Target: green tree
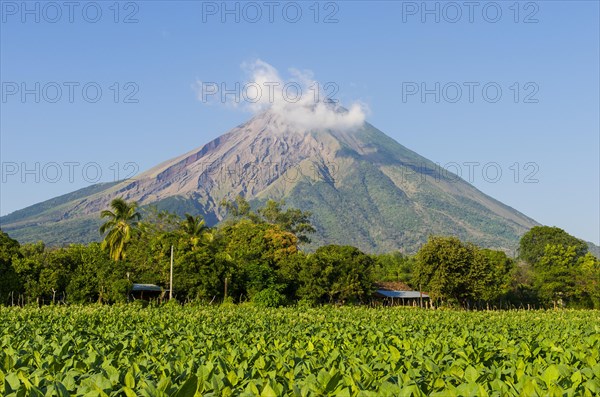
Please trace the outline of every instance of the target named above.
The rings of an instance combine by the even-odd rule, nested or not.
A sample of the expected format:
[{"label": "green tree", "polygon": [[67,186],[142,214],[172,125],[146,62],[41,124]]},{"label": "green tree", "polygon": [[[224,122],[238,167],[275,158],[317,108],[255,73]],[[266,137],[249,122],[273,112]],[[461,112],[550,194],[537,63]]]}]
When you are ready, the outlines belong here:
[{"label": "green tree", "polygon": [[[127,275],[119,274],[114,270],[118,264],[111,260],[106,250],[102,249],[101,244],[97,243],[91,243],[87,245],[75,244],[68,247],[67,252],[71,256],[74,267],[66,289],[67,302],[80,304],[101,301],[101,291],[106,291],[111,289],[111,283],[116,279],[123,278]],[[107,297],[105,292],[104,294],[105,302]]]},{"label": "green tree", "polygon": [[13,266],[13,258],[18,258],[20,255],[20,246],[17,240],[12,239],[0,229],[0,304],[7,304],[11,302],[11,299],[18,295],[22,287],[21,282]]},{"label": "green tree", "polygon": [[[174,277],[174,292],[178,299],[188,300],[197,299],[204,300],[218,297],[222,295],[222,288],[224,269],[224,262],[215,260],[215,244],[213,244],[215,236],[212,229],[206,225],[201,216],[193,216],[185,213],[185,218],[177,222],[178,227],[174,233],[165,233],[154,237],[165,242],[171,242],[175,248]],[[163,251],[169,247],[163,243]],[[168,261],[164,258],[165,260],[157,259],[160,263]]]},{"label": "green tree", "polygon": [[16,272],[23,281],[24,291],[26,297],[30,302],[34,300],[38,301],[42,299],[55,302],[57,299],[61,299],[72,275],[73,270],[76,265],[73,259],[65,248],[47,249],[42,242],[35,244],[26,244],[21,247],[21,257],[14,259],[14,267]]},{"label": "green tree", "polygon": [[288,257],[297,254],[297,248],[298,240],[294,234],[282,230],[279,226],[263,223],[254,223],[249,220],[242,220],[234,224],[227,225],[219,230],[219,238],[223,247],[223,253],[229,263],[226,274],[230,282],[229,287],[230,295],[236,294],[250,297],[262,290],[271,287],[281,289],[286,287],[280,276],[281,265]]},{"label": "green tree", "polygon": [[283,201],[277,202],[273,200],[268,200],[264,207],[258,209],[257,211],[264,221],[268,223],[277,225],[283,230],[291,233],[297,236],[298,240],[303,243],[311,243],[308,234],[316,232],[314,228],[311,224],[310,219],[311,213],[294,208],[289,208],[284,211],[283,207],[286,203]]},{"label": "green tree", "polygon": [[576,277],[576,294],[584,306],[596,309],[600,309],[600,260],[589,252],[584,256],[579,258],[577,266],[578,266],[578,273]]},{"label": "green tree", "polygon": [[522,236],[520,241],[519,252],[519,257],[535,267],[541,257],[545,255],[545,251],[548,244],[561,246],[566,248],[567,247],[573,246],[575,255],[578,257],[584,256],[588,250],[587,244],[582,240],[576,238],[558,227],[540,226],[535,226]]},{"label": "green tree", "polygon": [[580,307],[594,307],[594,288],[598,285],[594,276],[594,256],[588,253],[588,246],[584,241],[577,238],[556,227],[540,226],[533,228],[523,236],[520,242],[520,258],[528,263],[533,277],[531,285],[541,302]]},{"label": "green tree", "polygon": [[514,262],[502,252],[486,249],[480,249],[471,243],[464,243],[455,237],[445,237],[433,236],[421,247],[416,256],[417,263],[414,274],[414,284],[420,284],[423,290],[428,291],[433,299],[440,299],[464,305],[474,301],[494,301],[506,294],[509,290],[514,267]]},{"label": "green tree", "polygon": [[536,305],[540,303],[536,292],[533,286],[534,273],[533,266],[521,259],[517,259],[515,263],[514,269],[512,273],[509,290],[507,295],[507,299],[512,305],[524,307],[528,304],[532,305]]},{"label": "green tree", "polygon": [[467,277],[474,258],[474,251],[472,247],[462,243],[457,237],[447,237],[431,236],[416,254],[417,264],[414,275],[415,284],[421,285],[421,289],[428,291],[432,299],[449,299],[459,302],[470,297],[469,284]]},{"label": "green tree", "polygon": [[178,223],[165,227],[144,221],[139,224],[136,232],[129,244],[127,250],[127,256],[125,260],[126,271],[130,273],[130,279],[138,283],[151,283],[165,286],[168,285],[169,277],[171,246],[177,247],[177,251],[175,255],[176,259],[180,257],[182,252],[189,249],[189,242],[180,249],[179,246],[181,241],[183,245],[184,238],[182,234],[178,229]]},{"label": "green tree", "polygon": [[548,244],[543,255],[534,268],[534,286],[541,300],[548,303],[559,304],[574,307],[583,307],[596,308],[600,307],[600,264],[597,258],[590,253],[580,256],[580,252],[576,246],[566,246]]},{"label": "green tree", "polygon": [[374,276],[377,281],[401,281],[407,283],[412,283],[412,274],[415,263],[414,258],[403,255],[400,251],[376,255],[372,255],[374,262]]},{"label": "green tree", "polygon": [[372,291],[373,280],[372,276],[373,266],[373,259],[356,248],[351,246],[328,245],[319,248],[315,253],[309,256],[299,274],[301,284],[298,290],[298,296],[302,299],[315,303],[357,301],[362,301],[368,297]]},{"label": "green tree", "polygon": [[284,287],[281,291],[287,298],[290,301],[294,301],[300,299],[298,291],[302,284],[302,281],[300,276],[302,269],[307,266],[308,256],[306,253],[299,251],[293,254],[285,256],[278,264],[277,275],[281,283]]},{"label": "green tree", "polygon": [[574,299],[575,292],[575,276],[577,271],[576,267],[578,258],[578,254],[575,246],[566,246],[555,244],[547,244],[544,253],[539,259],[534,267],[534,286],[538,292],[539,296],[543,301],[548,302],[566,304]]},{"label": "green tree", "polygon": [[131,290],[133,284],[127,277],[127,269],[123,261],[110,261],[108,266],[99,269],[98,276],[98,302],[103,303],[122,303],[127,301],[128,294]]},{"label": "green tree", "polygon": [[27,302],[56,302],[65,298],[68,302],[75,303],[104,302],[108,303],[123,302],[127,299],[127,295],[131,288],[131,283],[127,278],[127,272],[124,261],[114,261],[109,258],[108,253],[99,243],[91,243],[87,245],[76,244],[61,248],[46,248],[42,242],[35,244],[26,244],[20,247],[20,255],[14,259],[14,268],[16,273],[22,281],[24,295]]},{"label": "green tree", "polygon": [[125,257],[125,249],[132,236],[132,230],[136,222],[140,220],[141,216],[137,209],[137,203],[129,203],[121,198],[114,198],[110,205],[113,210],[103,210],[101,213],[101,218],[109,218],[99,229],[102,234],[107,232],[102,243],[102,249],[108,248],[112,259],[118,261]]},{"label": "green tree", "polygon": [[226,199],[224,199],[220,202],[220,206],[224,208],[228,216],[232,217],[234,221],[238,221],[244,218],[247,218],[253,221],[257,220],[257,215],[251,211],[251,207],[247,200],[241,195],[237,195],[235,199],[230,201]]},{"label": "green tree", "polygon": [[226,208],[227,213],[230,217],[230,223],[234,223],[239,220],[246,219],[254,223],[266,223],[279,226],[284,231],[289,232],[295,235],[300,243],[308,243],[311,241],[307,235],[316,231],[310,222],[311,213],[292,208],[283,211],[284,201],[279,202],[272,200],[268,200],[263,207],[258,208],[256,212],[252,212],[250,204],[240,195],[233,201],[222,200],[221,205]]},{"label": "green tree", "polygon": [[201,216],[193,216],[186,213],[184,220],[180,222],[180,230],[188,240],[192,250],[196,249],[200,246],[204,246],[213,241],[214,235],[211,228],[207,226],[204,220]]},{"label": "green tree", "polygon": [[38,281],[42,294],[54,303],[57,299],[61,299],[62,295],[65,291],[76,264],[66,248],[53,249],[48,250],[41,268]]},{"label": "green tree", "polygon": [[183,300],[195,300],[210,301],[214,298],[222,298],[224,293],[224,283],[228,262],[216,256],[214,251],[210,249],[194,250],[186,250],[178,249],[174,265],[174,291],[178,299]]},{"label": "green tree", "polygon": [[284,305],[286,302],[286,296],[276,288],[270,287],[260,291],[253,296],[252,301],[254,304],[263,307],[278,307]]},{"label": "green tree", "polygon": [[468,274],[468,278],[471,282],[472,297],[477,300],[482,300],[487,302],[494,301],[506,296],[509,293],[515,270],[515,265],[514,260],[508,257],[504,252],[490,249],[476,249],[474,257],[474,261]]},{"label": "green tree", "polygon": [[41,270],[43,269],[46,255],[45,246],[42,242],[32,244],[25,244],[20,247],[20,257],[13,260],[13,266],[23,285],[23,290],[27,303],[31,302],[32,300],[36,301],[43,297],[44,292],[39,282]]}]

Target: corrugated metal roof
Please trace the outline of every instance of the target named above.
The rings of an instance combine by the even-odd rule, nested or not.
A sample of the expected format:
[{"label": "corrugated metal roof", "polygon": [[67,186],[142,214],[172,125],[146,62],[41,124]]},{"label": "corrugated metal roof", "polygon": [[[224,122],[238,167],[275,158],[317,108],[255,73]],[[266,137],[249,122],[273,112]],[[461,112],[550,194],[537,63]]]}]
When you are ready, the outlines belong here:
[{"label": "corrugated metal roof", "polygon": [[132,291],[149,291],[162,292],[162,288],[159,286],[152,284],[133,284]]},{"label": "corrugated metal roof", "polygon": [[[421,293],[418,291],[399,291],[381,290],[377,290],[376,292],[386,297],[393,298],[417,298],[421,297]],[[428,294],[422,293],[422,297],[425,298],[429,298]]]}]

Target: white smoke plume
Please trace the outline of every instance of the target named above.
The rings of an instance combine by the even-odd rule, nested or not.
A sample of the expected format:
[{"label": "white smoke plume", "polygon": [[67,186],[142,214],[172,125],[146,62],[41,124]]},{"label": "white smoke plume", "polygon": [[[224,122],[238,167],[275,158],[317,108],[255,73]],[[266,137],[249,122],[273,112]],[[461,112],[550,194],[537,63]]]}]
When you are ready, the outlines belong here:
[{"label": "white smoke plume", "polygon": [[198,93],[198,98],[206,103],[217,102],[246,110],[256,114],[268,109],[278,117],[279,121],[286,124],[289,128],[306,131],[327,129],[338,130],[351,130],[363,126],[368,109],[364,104],[357,102],[352,103],[344,109],[340,107],[335,96],[339,88],[335,82],[330,82],[322,84],[315,80],[311,71],[293,69],[289,70],[290,78],[283,79],[277,69],[268,63],[258,59],[250,62],[244,62],[241,66],[247,77],[244,83],[224,84],[210,83],[197,81],[195,87]]}]

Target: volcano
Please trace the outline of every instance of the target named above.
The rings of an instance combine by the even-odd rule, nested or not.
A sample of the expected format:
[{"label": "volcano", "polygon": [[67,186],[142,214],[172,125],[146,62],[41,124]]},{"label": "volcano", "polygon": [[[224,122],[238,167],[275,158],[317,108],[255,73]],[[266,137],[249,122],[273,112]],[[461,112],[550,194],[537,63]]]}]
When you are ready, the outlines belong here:
[{"label": "volcano", "polygon": [[[50,246],[99,240],[99,214],[116,197],[137,201],[141,207],[153,206],[179,213],[200,214],[213,226],[226,216],[219,204],[224,199],[232,199],[241,194],[253,205],[259,205],[269,199],[284,200],[286,205],[312,212],[311,220],[317,231],[311,237],[312,243],[303,248],[310,250],[325,244],[353,245],[367,252],[385,252],[397,250],[412,254],[431,235],[454,235],[482,246],[514,252],[521,234],[539,223],[512,208],[486,195],[467,182],[400,144],[367,122],[352,128],[301,129],[289,123],[276,112],[266,110],[221,136],[192,151],[162,163],[130,179],[112,183],[97,184],[17,211],[0,218],[2,229],[21,242],[43,241]],[[345,109],[338,106],[334,112],[343,113]]]}]

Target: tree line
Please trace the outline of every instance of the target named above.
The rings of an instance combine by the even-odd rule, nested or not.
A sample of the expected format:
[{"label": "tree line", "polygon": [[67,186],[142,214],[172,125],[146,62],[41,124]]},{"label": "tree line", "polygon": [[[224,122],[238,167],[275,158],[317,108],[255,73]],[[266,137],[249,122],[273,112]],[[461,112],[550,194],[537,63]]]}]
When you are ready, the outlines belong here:
[{"label": "tree line", "polygon": [[427,292],[435,303],[468,307],[481,303],[532,304],[537,305],[600,308],[600,265],[598,259],[588,252],[586,244],[558,228],[542,226],[533,228],[521,238],[518,258],[511,258],[501,251],[481,248],[453,237],[431,236],[415,255],[408,256],[398,252],[371,256],[352,246],[326,245],[311,253],[302,252],[301,245],[308,242],[314,229],[310,222],[310,213],[285,207],[284,203],[270,200],[256,210],[241,196],[232,201],[222,202],[228,217],[217,227],[208,227],[201,217],[187,214],[183,217],[153,208],[142,211],[137,204],[118,198],[111,202],[110,208],[101,212],[102,224],[100,231],[104,237],[101,243],[75,244],[60,248],[47,248],[42,242],[22,245],[0,230],[0,304],[21,304],[47,302],[85,303],[92,302],[114,303],[126,301],[133,283],[150,283],[169,288],[170,250],[174,247],[174,295],[179,301],[232,302],[250,301],[263,306],[276,306],[297,302],[310,305],[326,303],[369,303],[377,282],[400,281],[415,289]]}]

